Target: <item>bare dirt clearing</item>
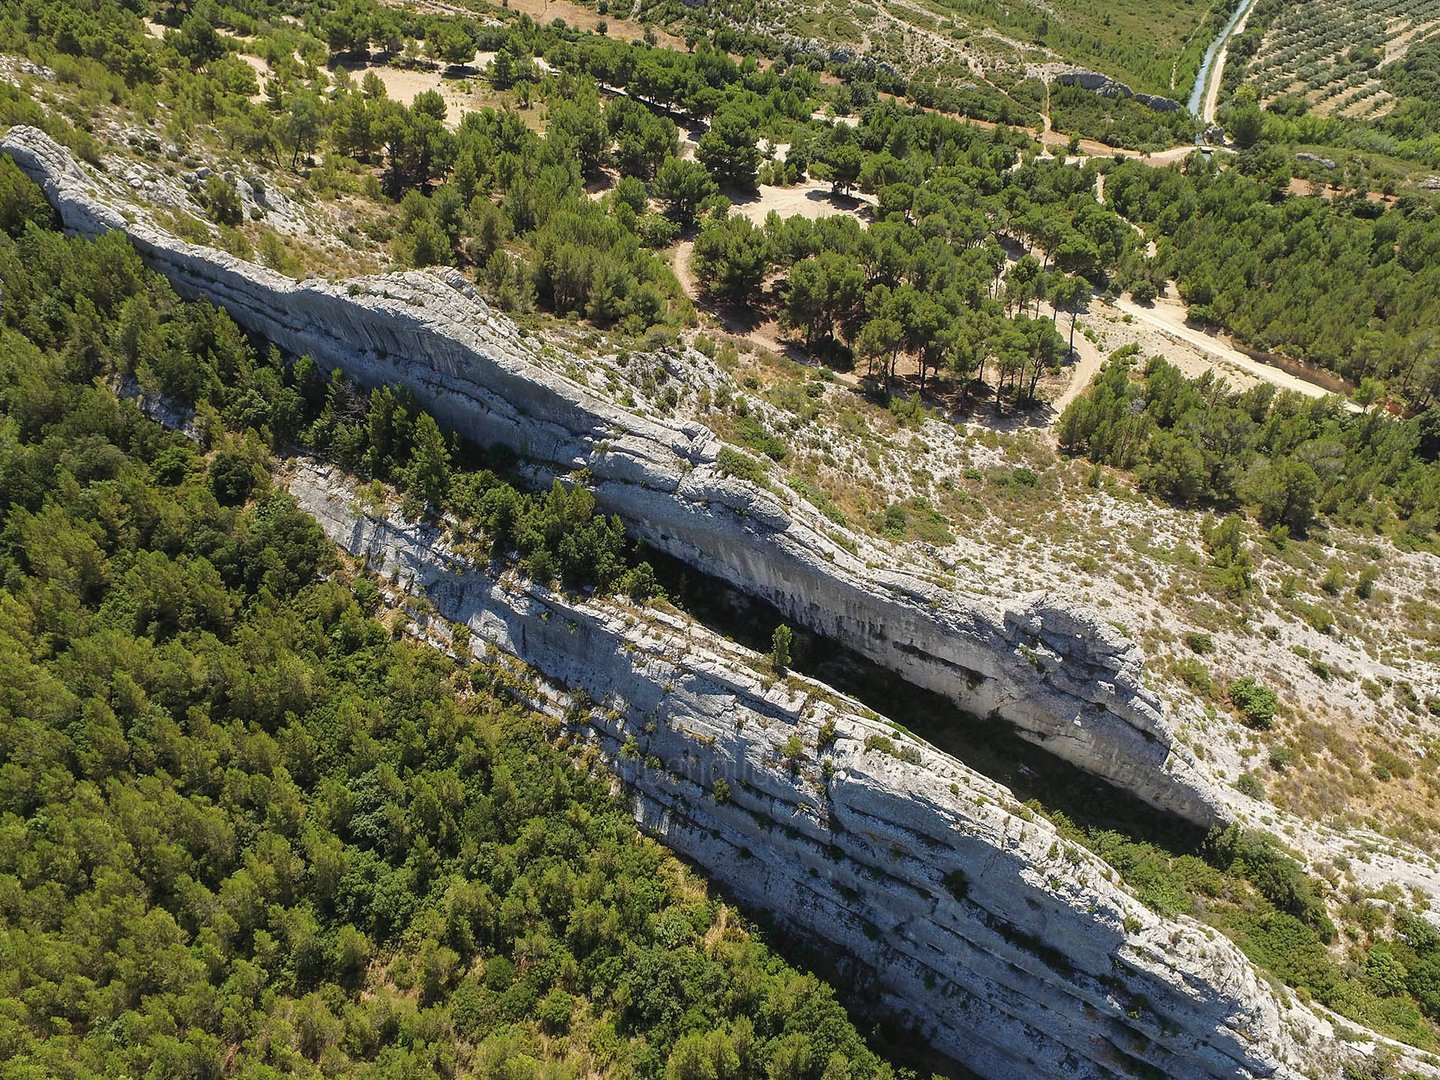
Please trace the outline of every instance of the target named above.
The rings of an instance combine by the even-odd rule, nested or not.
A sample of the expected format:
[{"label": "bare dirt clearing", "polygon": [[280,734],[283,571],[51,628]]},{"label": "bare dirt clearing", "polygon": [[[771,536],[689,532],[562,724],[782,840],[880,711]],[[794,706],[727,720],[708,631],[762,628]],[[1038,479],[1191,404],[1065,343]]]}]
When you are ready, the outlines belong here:
[{"label": "bare dirt clearing", "polygon": [[[601,16],[594,10],[568,0],[508,0],[505,6],[511,11],[527,14],[541,24],[548,24],[557,19],[563,19],[566,25],[587,31],[599,33],[628,42],[645,40],[647,30],[653,37],[655,43],[661,47],[679,51],[685,51],[685,40],[657,27],[646,27],[643,23],[611,14]],[[605,30],[599,30],[603,23]]]},{"label": "bare dirt clearing", "polygon": [[863,224],[868,224],[875,200],[873,196],[862,194],[847,195],[833,192],[830,183],[812,180],[785,187],[761,185],[757,194],[747,199],[736,198],[734,204],[736,211],[757,225],[763,224],[769,213],[774,210],[782,217],[801,216],[812,220],[827,216],[844,215],[852,216]]},{"label": "bare dirt clearing", "polygon": [[1118,349],[1131,344],[1139,345],[1142,356],[1162,355],[1189,377],[1197,377],[1207,371],[1215,371],[1238,389],[1247,389],[1261,382],[1260,378],[1248,370],[1229,365],[1214,355],[1147,322],[1132,317],[1126,322],[1126,312],[1097,298],[1091,302],[1089,315],[1082,317],[1079,324],[1093,339],[1093,346],[1105,356]]},{"label": "bare dirt clearing", "polygon": [[[1286,188],[1287,195],[1302,197],[1318,196],[1334,202],[1348,193],[1344,188],[1331,184],[1319,184],[1303,177],[1292,177]],[[1398,202],[1398,197],[1375,191],[1365,191],[1365,199],[1372,204],[1392,206]]]},{"label": "bare dirt clearing", "polygon": [[[450,77],[446,70],[435,68],[402,68],[389,65],[345,60],[335,63],[331,69],[333,73],[344,70],[356,83],[372,72],[381,80],[390,99],[407,106],[412,105],[419,94],[430,91],[439,92],[448,108],[444,123],[451,129],[458,128],[465,113],[486,108],[502,108],[513,102],[510,97],[492,89],[483,72],[493,58],[494,53],[479,53],[474,63],[463,70],[471,73],[461,77]],[[529,108],[516,111],[531,128],[543,129],[544,104],[538,103]]]}]

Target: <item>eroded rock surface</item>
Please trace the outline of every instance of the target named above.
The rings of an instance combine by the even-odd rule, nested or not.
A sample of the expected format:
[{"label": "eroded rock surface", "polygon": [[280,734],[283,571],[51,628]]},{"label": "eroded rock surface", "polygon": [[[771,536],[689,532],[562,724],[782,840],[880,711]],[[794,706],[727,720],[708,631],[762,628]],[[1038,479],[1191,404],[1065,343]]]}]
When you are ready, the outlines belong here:
[{"label": "eroded rock surface", "polygon": [[911,1023],[937,1049],[986,1077],[1287,1077],[1333,1075],[1340,1051],[1330,1024],[1270,988],[1232,943],[1192,920],[1159,918],[1113,882],[1113,870],[1017,804],[1009,792],[820,683],[797,677],[767,678],[759,657],[680,616],[622,603],[571,598],[458,557],[441,528],[359,511],[355,488],[331,467],[301,461],[286,479],[289,489],[337,543],[403,591],[424,596],[434,607],[431,637],[453,643],[450,621],[467,626],[477,655],[492,647],[524,661],[542,676],[533,699],[596,744],[625,784],[641,826],[696,862],[747,905],[770,912],[790,930],[858,965],[851,973],[878,1007]]},{"label": "eroded rock surface", "polygon": [[1179,102],[1166,97],[1137,92],[1127,85],[1101,73],[1082,70],[1062,72],[1054,76],[1054,81],[1066,85],[1075,85],[1101,96],[1114,99],[1131,98],[1155,111],[1168,113],[1181,110],[1184,106]]},{"label": "eroded rock surface", "polygon": [[639,539],[772,604],[788,617],[862,654],[917,686],[944,694],[976,718],[1004,720],[1047,750],[1170,812],[1205,825],[1223,818],[1222,803],[1171,733],[1156,696],[1143,687],[1139,649],[1096,615],[1040,596],[969,596],[939,587],[917,569],[893,568],[895,553],[871,550],[859,536],[835,539],[836,527],[797,496],[730,477],[720,465],[721,442],[700,423],[661,423],[626,411],[540,362],[540,345],[490,309],[457,271],[415,272],[336,283],[316,279],[301,283],[214,249],[192,245],[156,227],[113,186],[82,168],[69,153],[37,129],[17,126],[0,145],[45,191],[69,231],[87,236],[123,229],[147,263],[168,278],[179,293],[222,305],[241,325],[294,354],[310,354],[323,368],[338,367],[364,385],[403,384],[441,421],[481,445],[505,445],[551,476],[585,469],[601,506],[620,515]]}]

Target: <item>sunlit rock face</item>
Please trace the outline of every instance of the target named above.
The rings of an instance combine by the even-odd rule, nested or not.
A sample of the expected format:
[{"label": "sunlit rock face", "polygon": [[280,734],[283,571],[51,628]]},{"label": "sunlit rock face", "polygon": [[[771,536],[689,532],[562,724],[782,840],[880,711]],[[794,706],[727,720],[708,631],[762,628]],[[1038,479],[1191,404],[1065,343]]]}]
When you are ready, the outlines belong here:
[{"label": "sunlit rock face", "polygon": [[569,597],[457,555],[445,529],[361,511],[357,490],[333,468],[301,460],[284,478],[289,490],[335,541],[403,594],[428,600],[422,634],[454,648],[454,625],[466,626],[471,651],[518,658],[536,678],[518,693],[563,721],[572,738],[595,745],[622,781],[640,825],[704,869],[731,894],[828,955],[865,1002],[913,1027],[930,1045],[985,1077],[1292,1077],[1332,1072],[1336,1042],[1329,1024],[1269,987],[1232,943],[1190,919],[1165,919],[1149,911],[1114,882],[1114,871],[1017,803],[1010,792],[820,683],[766,674],[763,659],[677,614],[611,601]]},{"label": "sunlit rock face", "polygon": [[947,696],[978,721],[1004,720],[1051,752],[1166,810],[1202,825],[1221,820],[1220,801],[1173,736],[1157,698],[1141,686],[1139,649],[1098,617],[1042,596],[970,595],[938,587],[918,569],[896,564],[903,557],[855,535],[836,543],[837,528],[798,496],[731,478],[718,465],[721,442],[701,424],[662,422],[638,416],[560,374],[540,359],[540,345],[488,307],[457,271],[411,272],[339,283],[317,280],[300,282],[211,248],[189,244],[147,222],[145,214],[36,128],[16,127],[0,145],[44,189],[68,231],[85,235],[123,229],[148,264],[168,278],[178,293],[222,305],[240,325],[295,355],[310,354],[323,369],[339,368],[363,385],[404,385],[442,422],[481,445],[503,445],[530,461],[542,477],[584,470],[602,507],[619,514],[635,537],[776,606],[787,618],[833,639],[918,686]]}]

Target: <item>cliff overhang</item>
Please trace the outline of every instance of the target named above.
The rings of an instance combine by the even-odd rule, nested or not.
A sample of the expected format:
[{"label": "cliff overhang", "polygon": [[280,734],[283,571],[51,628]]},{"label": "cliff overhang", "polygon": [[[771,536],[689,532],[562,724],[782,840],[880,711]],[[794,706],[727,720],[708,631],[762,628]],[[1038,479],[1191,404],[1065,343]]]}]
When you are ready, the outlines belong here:
[{"label": "cliff overhang", "polygon": [[35,128],[15,127],[0,142],[0,148],[42,187],[68,232],[88,236],[123,230],[147,264],[165,276],[180,295],[221,305],[244,328],[296,356],[308,354],[326,368],[338,367],[362,385],[404,385],[440,421],[479,445],[503,445],[530,462],[542,477],[584,471],[602,508],[619,514],[635,537],[768,603],[788,617],[886,668],[913,685],[945,695],[977,722],[1002,721],[1055,754],[1158,807],[1204,827],[1227,819],[1224,803],[1174,736],[1159,699],[1145,687],[1139,649],[1096,614],[1047,595],[973,596],[938,587],[918,568],[905,566],[893,550],[871,552],[864,537],[834,540],[835,527],[801,497],[728,476],[720,463],[721,441],[701,424],[664,422],[632,413],[543,363],[539,344],[493,311],[457,271],[410,272],[343,282],[293,280],[218,250],[189,243],[155,226],[121,191],[81,165],[62,147]]}]

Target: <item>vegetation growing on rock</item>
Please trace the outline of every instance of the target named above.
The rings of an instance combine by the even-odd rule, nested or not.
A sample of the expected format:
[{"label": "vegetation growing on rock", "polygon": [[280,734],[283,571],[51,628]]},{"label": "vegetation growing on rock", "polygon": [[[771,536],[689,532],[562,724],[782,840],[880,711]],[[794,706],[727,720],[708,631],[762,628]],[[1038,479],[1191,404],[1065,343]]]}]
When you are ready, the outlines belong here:
[{"label": "vegetation growing on rock", "polygon": [[[255,360],[229,320],[204,304],[180,304],[122,241],[68,241],[35,227],[0,243],[7,300],[0,353],[0,656],[0,935],[3,1056],[11,1069],[80,1075],[214,1075],[261,1070],[304,1076],[445,1074],[699,1076],[712,1063],[778,1077],[893,1075],[861,1039],[826,985],[787,966],[689,871],[637,832],[603,780],[576,770],[539,717],[508,703],[503,673],[484,664],[458,665],[377,620],[377,587],[341,565],[318,527],[267,481],[276,416],[304,416],[307,389],[348,417],[337,383],[288,387],[283,368]],[[200,447],[146,419],[106,384],[132,371],[143,382],[190,377],[206,438]],[[361,417],[392,433],[364,446],[427,491],[426,421],[389,403]],[[563,488],[533,502],[493,485],[513,509],[513,529],[597,523]],[[12,234],[41,211],[11,179],[3,212]],[[560,529],[559,561],[577,533]]]}]

